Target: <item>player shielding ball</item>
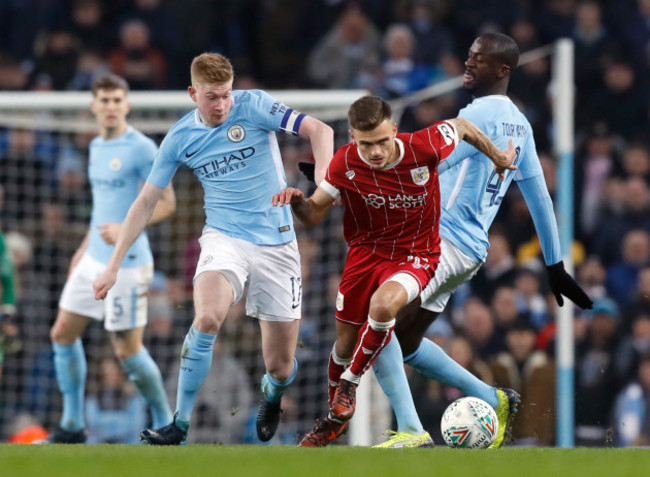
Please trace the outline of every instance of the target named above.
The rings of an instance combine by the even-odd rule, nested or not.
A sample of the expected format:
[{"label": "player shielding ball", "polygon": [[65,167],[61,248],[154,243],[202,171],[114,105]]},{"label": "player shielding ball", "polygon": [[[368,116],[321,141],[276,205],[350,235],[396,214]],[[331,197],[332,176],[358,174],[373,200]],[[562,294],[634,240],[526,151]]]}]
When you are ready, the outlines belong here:
[{"label": "player shielding ball", "polygon": [[[87,440],[84,428],[84,398],[87,367],[85,354],[80,337],[91,320],[104,320],[104,327],[110,334],[112,346],[125,372],[134,383],[150,407],[154,424],[163,423],[172,416],[158,367],[142,343],[144,330],[147,320],[147,289],[153,278],[153,258],[146,234],[141,229],[126,252],[127,257],[117,272],[116,285],[103,303],[95,300],[92,285],[109,261],[121,224],[151,169],[158,148],[153,141],[128,125],[126,118],[130,108],[127,100],[128,84],[121,77],[109,75],[95,81],[92,86],[93,98],[91,108],[101,132],[90,144],[88,176],[94,198],[89,231],[71,260],[69,275],[60,298],[58,315],[50,333],[53,344],[57,382],[63,395],[63,411],[59,426],[47,438],[50,443],[83,443]],[[153,224],[171,215],[175,209],[175,198],[172,186],[167,186],[153,205],[155,209],[145,224]]]},{"label": "player shielding ball", "polygon": [[246,314],[259,319],[262,337],[262,350],[266,371],[261,381],[262,399],[257,419],[257,433],[261,441],[269,441],[279,425],[282,395],[295,378],[297,370],[295,356],[301,311],[301,277],[300,262],[291,211],[271,207],[269,198],[286,187],[286,178],[275,133],[280,131],[310,139],[316,163],[316,176],[322,180],[333,152],[333,130],[324,123],[291,109],[261,90],[232,90],[234,71],[229,60],[221,55],[205,53],[193,59],[191,67],[191,85],[187,90],[198,106],[174,125],[164,139],[150,175],[129,212],[112,257],[104,272],[94,283],[96,298],[103,299],[114,284],[116,273],[130,245],[143,228],[156,202],[179,166],[184,164],[193,170],[204,189],[206,224],[200,239],[201,251],[194,279],[195,318],[182,347],[175,415],[171,423],[156,429],[145,429],[141,434],[142,440],[155,445],[180,445],[185,443],[195,400],[211,366],[215,340],[230,307],[242,298],[247,282]]},{"label": "player shielding ball", "polygon": [[[377,96],[365,96],[351,105],[348,114],[352,142],[338,150],[331,162],[325,178],[311,197],[306,199],[300,190],[289,188],[272,197],[272,205],[290,204],[296,216],[307,225],[318,224],[337,199],[345,204],[344,231],[349,250],[336,301],[337,337],[330,357],[328,369],[330,412],[301,442],[302,447],[323,447],[341,434],[354,413],[356,389],[361,377],[390,340],[397,313],[402,307],[416,298],[433,277],[439,257],[438,225],[440,214],[437,168],[461,140],[466,140],[493,159],[498,174],[515,167],[512,163],[515,153],[513,146],[504,153],[498,149],[470,122],[459,118],[438,123],[412,134],[398,134],[389,104]],[[425,444],[432,443],[427,434]]]},{"label": "player shielding ball", "polygon": [[415,301],[416,309],[398,316],[395,331],[400,347],[394,342],[389,343],[373,365],[378,381],[389,398],[397,418],[398,430],[391,439],[377,447],[407,447],[417,433],[423,429],[414,407],[407,382],[399,371],[401,359],[420,373],[445,385],[460,389],[465,395],[481,398],[495,408],[499,421],[499,432],[491,447],[501,447],[520,399],[515,390],[495,388],[483,382],[456,362],[434,342],[424,337],[426,330],[442,311],[456,288],[473,277],[486,259],[488,247],[488,231],[510,184],[516,182],[530,210],[541,245],[548,272],[550,287],[559,305],[563,305],[563,294],[582,308],[591,308],[593,302],[565,270],[562,262],[557,226],[550,197],[537,153],[530,123],[507,95],[510,74],[518,63],[519,49],[514,40],[503,34],[489,33],[479,36],[471,45],[465,65],[464,86],[476,99],[460,111],[459,116],[473,122],[501,148],[511,139],[515,143],[517,171],[507,173],[504,180],[493,173],[491,163],[482,152],[466,144],[457,147],[440,168],[441,219],[440,223],[441,259],[434,278]]}]

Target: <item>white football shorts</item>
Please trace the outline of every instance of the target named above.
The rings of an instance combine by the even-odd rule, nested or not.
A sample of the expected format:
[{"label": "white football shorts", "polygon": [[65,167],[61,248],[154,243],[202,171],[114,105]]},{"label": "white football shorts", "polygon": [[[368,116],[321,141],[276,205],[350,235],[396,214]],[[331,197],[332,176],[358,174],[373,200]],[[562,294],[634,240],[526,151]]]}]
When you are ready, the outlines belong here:
[{"label": "white football shorts", "polygon": [[109,291],[105,300],[95,300],[94,296],[93,283],[105,269],[106,265],[92,258],[89,254],[84,254],[81,260],[73,270],[65,284],[59,303],[60,308],[69,312],[99,320],[104,319],[104,328],[109,331],[117,331],[134,329],[146,325],[147,321],[147,293],[149,285],[153,278],[153,263],[135,267],[119,268],[116,283]]},{"label": "white football shorts", "polygon": [[421,307],[431,311],[439,313],[443,311],[447,304],[451,295],[458,286],[468,281],[475,275],[482,264],[474,259],[467,256],[442,236],[440,245],[441,251],[439,264],[432,279],[420,295],[422,302]]},{"label": "white football shorts", "polygon": [[246,286],[248,286],[246,302],[246,315],[269,321],[293,321],[301,318],[302,287],[300,258],[296,240],[285,244],[270,246],[257,245],[247,241],[231,237],[211,228],[205,228],[199,240],[201,251],[194,278],[207,271],[216,271],[222,273],[232,285],[235,304],[242,298]]}]

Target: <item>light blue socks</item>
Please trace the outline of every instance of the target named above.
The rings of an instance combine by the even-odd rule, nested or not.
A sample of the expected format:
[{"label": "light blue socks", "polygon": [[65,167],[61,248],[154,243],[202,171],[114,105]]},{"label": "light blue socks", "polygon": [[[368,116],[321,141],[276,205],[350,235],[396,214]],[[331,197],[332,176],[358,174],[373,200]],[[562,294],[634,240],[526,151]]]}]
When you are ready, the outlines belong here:
[{"label": "light blue socks", "polygon": [[373,364],[373,369],[382,389],[389,399],[396,417],[399,431],[415,434],[421,434],[425,432],[417,414],[404,369],[402,352],[394,332],[392,338],[378,356]]},{"label": "light blue socks", "polygon": [[63,410],[60,424],[61,428],[67,431],[74,432],[84,428],[84,406],[85,384],[87,373],[87,362],[81,339],[77,339],[72,345],[64,345],[53,342],[55,368],[58,385],[63,397]]},{"label": "light blue socks", "polygon": [[499,403],[495,388],[483,382],[451,358],[445,351],[432,341],[425,338],[415,352],[404,358],[404,362],[409,365],[428,378],[433,379],[443,384],[460,390],[466,395],[480,398],[496,409]]},{"label": "light blue socks", "polygon": [[291,374],[285,382],[281,382],[272,377],[268,372],[263,377],[261,383],[261,390],[266,401],[273,403],[278,403],[280,402],[285,391],[294,380],[297,372],[298,366],[296,358],[294,357],[293,369]]},{"label": "light blue socks", "polygon": [[177,412],[176,422],[183,430],[187,430],[197,394],[209,372],[212,361],[213,348],[217,335],[204,333],[192,326],[186,336],[182,347],[176,406]]},{"label": "light blue socks", "polygon": [[147,350],[144,346],[139,352],[121,362],[122,367],[127,374],[130,380],[134,382],[137,388],[150,407],[152,415],[152,423],[154,428],[159,428],[171,422],[172,418],[172,414],[164,388],[161,374],[159,369]]}]

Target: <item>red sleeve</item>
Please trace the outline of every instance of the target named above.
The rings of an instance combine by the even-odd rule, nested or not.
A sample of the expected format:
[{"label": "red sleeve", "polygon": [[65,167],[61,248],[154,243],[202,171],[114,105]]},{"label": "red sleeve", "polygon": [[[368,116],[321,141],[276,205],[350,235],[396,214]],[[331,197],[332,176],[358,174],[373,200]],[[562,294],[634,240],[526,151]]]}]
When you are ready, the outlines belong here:
[{"label": "red sleeve", "polygon": [[329,165],[324,179],[331,185],[339,189],[345,175],[346,168],[345,165],[346,155],[351,145],[347,145],[338,149],[334,155]]},{"label": "red sleeve", "polygon": [[434,157],[436,158],[435,167],[444,160],[454,149],[459,144],[459,139],[457,131],[455,127],[451,122],[445,121],[439,121],[425,129],[418,131],[414,134],[414,139],[426,150],[434,152]]}]

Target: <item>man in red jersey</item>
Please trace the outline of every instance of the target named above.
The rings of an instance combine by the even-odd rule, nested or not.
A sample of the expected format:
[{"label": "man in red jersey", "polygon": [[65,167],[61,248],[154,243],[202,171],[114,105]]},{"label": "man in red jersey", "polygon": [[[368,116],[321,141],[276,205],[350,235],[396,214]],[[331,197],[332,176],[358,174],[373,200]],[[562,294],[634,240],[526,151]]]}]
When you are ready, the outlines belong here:
[{"label": "man in red jersey", "polygon": [[330,164],[325,178],[311,197],[306,200],[301,190],[288,188],[271,198],[274,206],[290,204],[295,215],[306,225],[317,224],[337,199],[345,204],[344,233],[349,250],[336,301],[337,336],[328,365],[330,411],[301,442],[300,446],[323,447],[341,434],[354,413],[356,389],[361,377],[390,339],[397,312],[405,305],[414,300],[433,277],[440,255],[438,228],[440,212],[437,166],[454,148],[460,140],[465,140],[489,157],[495,164],[495,169],[500,175],[507,169],[517,169],[512,163],[516,153],[511,141],[509,151],[502,152],[473,124],[462,118],[438,122],[425,129],[411,134],[398,133],[389,104],[377,96],[365,96],[352,104],[348,113],[352,142],[339,149]]}]

